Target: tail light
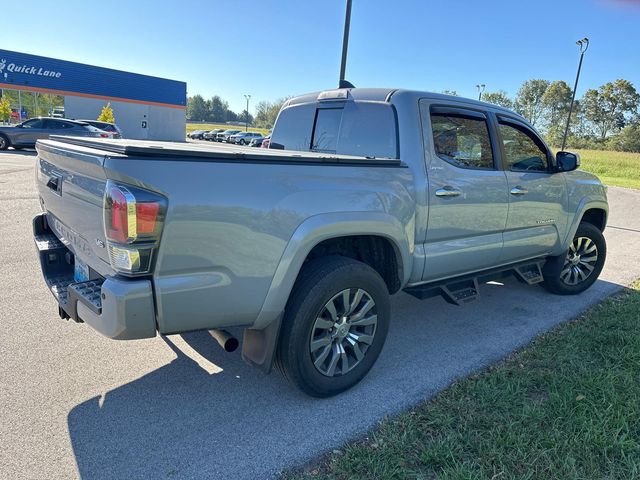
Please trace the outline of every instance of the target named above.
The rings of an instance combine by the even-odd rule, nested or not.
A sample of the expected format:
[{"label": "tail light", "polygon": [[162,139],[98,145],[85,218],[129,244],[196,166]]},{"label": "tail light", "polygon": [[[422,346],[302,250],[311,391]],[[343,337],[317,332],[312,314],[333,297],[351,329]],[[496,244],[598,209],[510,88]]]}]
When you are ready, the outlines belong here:
[{"label": "tail light", "polygon": [[110,138],[110,135],[106,133],[100,133],[100,138]]},{"label": "tail light", "polygon": [[104,201],[104,225],[110,261],[113,268],[120,273],[131,275],[149,273],[154,253],[158,245],[163,227],[167,203],[165,198],[155,193],[135,187],[115,183],[109,180],[106,186]]}]

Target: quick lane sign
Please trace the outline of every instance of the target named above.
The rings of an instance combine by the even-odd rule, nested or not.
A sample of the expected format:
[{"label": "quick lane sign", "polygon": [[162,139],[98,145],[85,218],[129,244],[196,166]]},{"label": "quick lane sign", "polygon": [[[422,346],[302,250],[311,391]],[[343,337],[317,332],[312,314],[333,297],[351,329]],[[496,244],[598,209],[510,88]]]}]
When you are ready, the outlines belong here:
[{"label": "quick lane sign", "polygon": [[15,89],[65,95],[73,95],[115,101],[127,101],[152,105],[166,106],[184,109],[186,104],[186,83],[177,81],[62,60],[0,49],[0,88]]}]

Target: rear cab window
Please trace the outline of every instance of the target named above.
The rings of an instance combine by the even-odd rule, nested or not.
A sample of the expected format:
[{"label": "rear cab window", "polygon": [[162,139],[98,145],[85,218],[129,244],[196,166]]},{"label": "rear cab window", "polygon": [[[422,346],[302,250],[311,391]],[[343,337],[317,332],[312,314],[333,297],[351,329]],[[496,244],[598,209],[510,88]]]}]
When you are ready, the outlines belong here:
[{"label": "rear cab window", "polygon": [[397,135],[397,122],[394,109],[390,104],[378,102],[347,101],[345,102],[322,102],[291,106],[283,109],[278,118],[273,131],[270,148],[304,151],[312,151],[333,154],[359,156],[373,158],[395,159],[399,158]]}]

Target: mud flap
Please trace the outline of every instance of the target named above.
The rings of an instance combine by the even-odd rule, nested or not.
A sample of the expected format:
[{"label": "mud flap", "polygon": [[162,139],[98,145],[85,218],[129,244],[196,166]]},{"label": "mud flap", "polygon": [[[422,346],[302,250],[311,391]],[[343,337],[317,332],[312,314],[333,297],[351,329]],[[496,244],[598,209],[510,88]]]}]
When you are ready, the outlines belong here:
[{"label": "mud flap", "polygon": [[242,346],[242,356],[243,360],[253,366],[257,367],[265,373],[270,373],[272,367],[277,345],[280,328],[282,320],[282,314],[279,317],[263,329],[245,329],[244,332]]}]

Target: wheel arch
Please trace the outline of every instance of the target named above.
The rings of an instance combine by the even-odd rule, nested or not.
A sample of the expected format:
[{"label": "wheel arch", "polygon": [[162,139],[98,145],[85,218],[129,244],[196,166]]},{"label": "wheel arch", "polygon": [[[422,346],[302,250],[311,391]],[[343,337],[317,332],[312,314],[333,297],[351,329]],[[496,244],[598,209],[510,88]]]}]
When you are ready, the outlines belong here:
[{"label": "wheel arch", "polygon": [[602,231],[605,229],[608,216],[608,206],[607,201],[599,198],[595,199],[590,197],[584,197],[579,204],[572,222],[562,245],[562,251],[566,251],[574,237],[581,222],[586,221],[594,225]]},{"label": "wheel arch", "polygon": [[[282,313],[301,269],[305,262],[324,253],[328,255],[342,254],[368,264],[378,271],[385,280],[390,291],[398,291],[408,280],[411,270],[411,253],[413,249],[413,243],[400,222],[389,214],[378,212],[346,212],[317,215],[309,218],[298,227],[292,236],[280,260],[261,310],[253,326],[257,329],[264,328]],[[381,250],[373,254],[355,255],[357,248],[368,244]],[[384,258],[385,252],[393,252],[394,256],[391,262]],[[395,266],[395,272],[389,270]]]}]

